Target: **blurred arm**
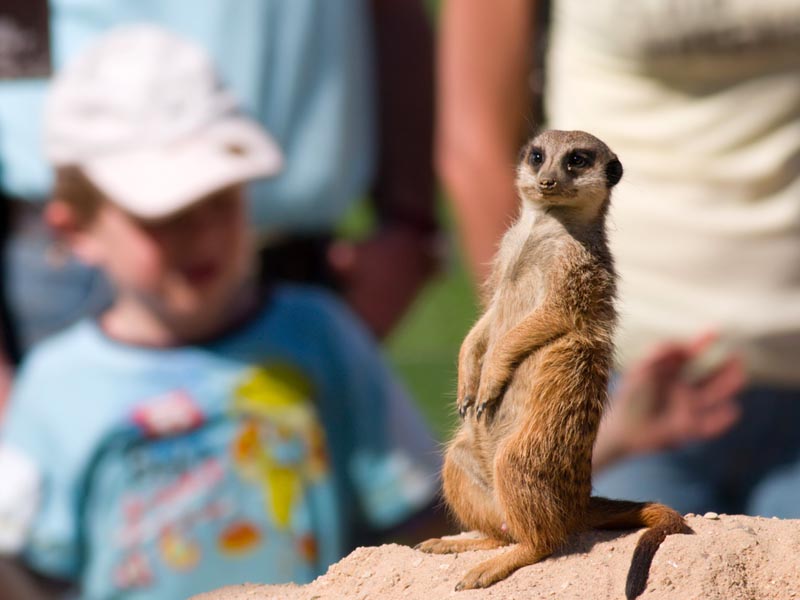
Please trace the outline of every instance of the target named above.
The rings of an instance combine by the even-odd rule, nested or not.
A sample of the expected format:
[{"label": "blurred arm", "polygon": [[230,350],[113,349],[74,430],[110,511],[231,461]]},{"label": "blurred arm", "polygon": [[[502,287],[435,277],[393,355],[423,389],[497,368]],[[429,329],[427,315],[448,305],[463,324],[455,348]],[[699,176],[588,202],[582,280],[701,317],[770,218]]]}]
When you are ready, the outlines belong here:
[{"label": "blurred arm", "polygon": [[371,238],[359,243],[339,242],[332,247],[329,257],[331,265],[340,278],[344,294],[351,306],[379,338],[386,336],[402,317],[438,264],[437,224],[432,159],[433,113],[433,32],[421,0],[372,0],[372,7],[376,58],[378,139],[379,143],[376,180],[371,196],[379,227]]},{"label": "blurred arm", "polygon": [[433,31],[421,0],[372,0],[375,36],[379,146],[377,177],[373,193],[373,199],[379,221],[386,226],[400,225],[412,227],[423,232],[430,232],[436,229],[432,156],[433,122]]},{"label": "blurred arm", "polygon": [[448,0],[443,4],[440,36],[437,111],[436,160],[437,170],[453,203],[469,263],[476,282],[483,282],[488,274],[488,267],[499,240],[516,213],[517,199],[514,183],[514,169],[520,144],[529,125],[525,120],[532,111],[529,84],[532,67],[533,34],[536,3],[531,0],[506,0],[499,2]]}]

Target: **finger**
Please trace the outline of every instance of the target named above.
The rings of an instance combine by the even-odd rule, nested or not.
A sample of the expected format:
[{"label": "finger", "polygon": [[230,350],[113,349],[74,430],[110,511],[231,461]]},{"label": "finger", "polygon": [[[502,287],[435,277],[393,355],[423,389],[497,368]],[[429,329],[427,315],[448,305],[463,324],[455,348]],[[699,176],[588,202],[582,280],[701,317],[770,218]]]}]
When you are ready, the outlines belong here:
[{"label": "finger", "polygon": [[700,349],[696,345],[682,374],[682,378],[687,382],[695,385],[708,379],[711,375],[719,370],[736,352],[731,340],[718,339],[711,344]]},{"label": "finger", "polygon": [[701,333],[690,341],[687,346],[687,350],[691,356],[697,355],[709,347],[721,337],[718,331],[709,330]]},{"label": "finger", "polygon": [[696,409],[695,407],[697,402],[696,394],[684,389],[672,394],[668,408],[668,418],[675,437],[680,439],[684,439],[693,436],[697,422]]},{"label": "finger", "polygon": [[736,395],[745,387],[747,379],[744,362],[740,356],[732,356],[707,378],[695,387],[702,398],[708,401],[712,402],[718,399],[728,398]]},{"label": "finger", "polygon": [[709,439],[717,437],[729,430],[741,418],[741,407],[736,403],[722,405],[699,418],[695,427],[695,439]]},{"label": "finger", "polygon": [[673,342],[665,342],[659,344],[651,349],[639,363],[633,367],[641,370],[645,372],[658,373],[664,373],[673,371],[680,367],[687,358],[687,352],[685,346],[679,343]]},{"label": "finger", "polygon": [[682,384],[681,391],[674,394],[671,400],[675,408],[681,406],[690,412],[692,420],[702,419],[704,414],[724,406],[739,406],[738,395],[744,387],[745,380],[740,369],[732,367],[732,370],[716,377],[712,380],[708,380],[704,386],[699,388],[688,384]]}]

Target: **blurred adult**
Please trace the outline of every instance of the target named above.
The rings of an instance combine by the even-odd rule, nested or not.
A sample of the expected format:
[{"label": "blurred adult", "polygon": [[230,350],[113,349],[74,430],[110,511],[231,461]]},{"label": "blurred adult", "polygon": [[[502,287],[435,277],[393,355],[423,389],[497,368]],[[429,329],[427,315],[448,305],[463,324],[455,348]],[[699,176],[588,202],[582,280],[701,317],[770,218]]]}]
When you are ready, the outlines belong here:
[{"label": "blurred adult", "polygon": [[[431,157],[432,105],[432,33],[421,0],[236,0],[209,0],[199,4],[190,0],[49,0],[24,0],[48,10],[52,68],[57,69],[102,32],[121,23],[148,22],[162,25],[203,45],[221,69],[223,78],[248,111],[272,132],[287,156],[287,169],[276,179],[252,187],[252,216],[270,266],[264,277],[324,283],[340,292],[378,337],[385,336],[396,324],[435,267],[436,228]],[[40,338],[109,303],[112,292],[102,277],[55,249],[41,214],[52,176],[42,157],[40,121],[46,78],[0,81],[0,185],[12,223],[5,246],[6,340],[16,340],[5,352],[6,367]],[[355,243],[335,239],[337,228],[356,201],[369,196],[376,223],[368,237]]]},{"label": "blurred adult", "polygon": [[[789,0],[770,0],[756,5],[745,0],[644,2],[559,0],[549,3],[548,23],[541,23],[543,2],[510,0],[499,4],[448,2],[443,9],[437,165],[455,206],[473,273],[482,280],[497,240],[516,212],[513,166],[534,100],[529,77],[547,31],[542,104],[548,128],[588,130],[608,143],[624,162],[625,175],[612,200],[611,241],[620,274],[619,385],[596,448],[596,464],[607,464],[632,452],[647,452],[615,463],[596,479],[599,494],[664,501],[684,511],[711,510],[785,516],[800,515],[800,439],[790,431],[800,415],[800,301],[800,5]],[[697,365],[714,344],[702,337],[715,331],[728,349],[703,372]],[[746,368],[748,387],[733,403],[731,393],[741,387]],[[685,375],[692,370],[699,374],[690,382]]]}]

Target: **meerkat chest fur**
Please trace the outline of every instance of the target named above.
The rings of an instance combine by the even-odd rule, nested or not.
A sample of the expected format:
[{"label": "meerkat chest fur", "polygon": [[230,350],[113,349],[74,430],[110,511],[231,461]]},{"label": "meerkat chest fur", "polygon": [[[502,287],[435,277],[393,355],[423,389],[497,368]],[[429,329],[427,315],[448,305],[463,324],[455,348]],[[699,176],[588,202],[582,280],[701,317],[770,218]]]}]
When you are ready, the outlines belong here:
[{"label": "meerkat chest fur", "polygon": [[494,274],[491,293],[487,308],[494,313],[494,325],[491,332],[491,338],[498,338],[517,323],[528,313],[536,308],[545,298],[549,281],[546,275],[552,268],[558,268],[558,263],[570,242],[566,233],[560,225],[543,212],[529,205],[523,205],[519,218],[503,237],[494,262]]}]

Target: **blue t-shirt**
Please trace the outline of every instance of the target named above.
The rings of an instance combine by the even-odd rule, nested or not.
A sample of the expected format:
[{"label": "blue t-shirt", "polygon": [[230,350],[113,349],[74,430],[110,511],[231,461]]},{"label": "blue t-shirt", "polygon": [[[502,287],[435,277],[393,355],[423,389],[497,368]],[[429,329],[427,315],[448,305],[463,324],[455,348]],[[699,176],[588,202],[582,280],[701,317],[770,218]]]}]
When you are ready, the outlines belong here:
[{"label": "blue t-shirt", "polygon": [[309,582],[347,551],[354,531],[383,529],[399,523],[431,502],[438,488],[439,453],[420,417],[387,369],[374,342],[348,311],[326,293],[298,286],[275,290],[262,313],[245,327],[212,344],[170,349],[150,349],[119,344],[106,337],[95,321],[85,320],[34,349],[18,376],[1,436],[0,480],[14,484],[0,494],[0,544],[13,545],[15,527],[18,550],[40,572],[79,581],[84,598],[175,599],[236,582]]},{"label": "blue t-shirt", "polygon": [[[275,137],[286,157],[286,168],[279,176],[254,185],[251,193],[253,220],[260,232],[330,231],[354,201],[364,196],[372,179],[375,157],[374,91],[369,8],[366,0],[91,0],[50,0],[53,66],[57,70],[110,27],[148,21],[185,36],[202,47],[212,56],[224,81],[247,110]],[[0,80],[0,189],[24,199],[45,200],[51,188],[51,172],[43,156],[41,116],[47,80]]]}]

